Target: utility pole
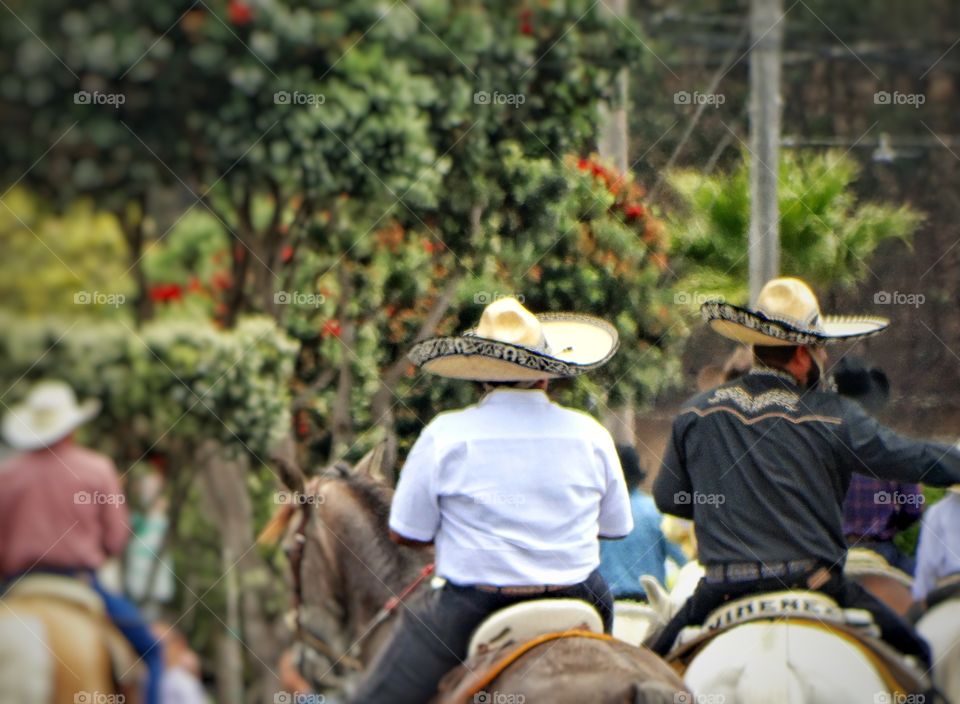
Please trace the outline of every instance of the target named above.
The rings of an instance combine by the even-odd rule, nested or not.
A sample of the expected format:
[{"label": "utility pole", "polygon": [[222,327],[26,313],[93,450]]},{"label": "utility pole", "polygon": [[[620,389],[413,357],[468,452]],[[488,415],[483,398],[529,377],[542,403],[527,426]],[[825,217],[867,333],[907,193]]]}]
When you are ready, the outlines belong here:
[{"label": "utility pole", "polygon": [[[598,150],[601,156],[612,161],[619,173],[625,173],[630,166],[628,158],[628,131],[627,108],[629,73],[626,67],[620,70],[616,78],[616,95],[611,105],[601,105],[598,145]],[[602,413],[602,421],[616,442],[636,446],[636,427],[635,398],[627,397],[622,404],[614,408],[606,404]],[[612,15],[624,18],[628,16],[626,0],[607,0],[603,4]]]},{"label": "utility pole", "polygon": [[778,191],[779,156],[782,111],[781,80],[783,34],[783,0],[751,0],[749,17],[751,49],[750,56],[749,148],[751,157],[750,174],[751,213],[749,232],[749,277],[751,302],[755,302],[761,288],[769,280],[779,275],[780,257]]},{"label": "utility pole", "polygon": [[[601,119],[598,149],[601,156],[612,160],[619,172],[625,172],[629,166],[628,159],[628,142],[627,111],[628,83],[629,77],[627,68],[622,68],[616,78],[617,91],[613,105],[601,105]],[[618,17],[627,17],[627,0],[607,0],[604,5],[610,13]]]}]

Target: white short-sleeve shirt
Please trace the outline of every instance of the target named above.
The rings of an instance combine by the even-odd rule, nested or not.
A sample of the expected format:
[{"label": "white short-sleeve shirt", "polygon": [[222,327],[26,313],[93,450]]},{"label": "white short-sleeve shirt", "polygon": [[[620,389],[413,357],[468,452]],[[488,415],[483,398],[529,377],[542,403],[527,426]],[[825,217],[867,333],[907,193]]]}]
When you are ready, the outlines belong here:
[{"label": "white short-sleeve shirt", "polygon": [[591,416],[555,404],[540,390],[497,389],[487,394],[477,405],[437,416],[421,433],[401,472],[390,515],[390,529],[409,539],[435,542],[437,573],[456,584],[491,584],[503,586],[566,585],[582,582],[599,564],[599,536],[615,538],[626,536],[633,526],[627,489],[613,441],[608,432]]}]

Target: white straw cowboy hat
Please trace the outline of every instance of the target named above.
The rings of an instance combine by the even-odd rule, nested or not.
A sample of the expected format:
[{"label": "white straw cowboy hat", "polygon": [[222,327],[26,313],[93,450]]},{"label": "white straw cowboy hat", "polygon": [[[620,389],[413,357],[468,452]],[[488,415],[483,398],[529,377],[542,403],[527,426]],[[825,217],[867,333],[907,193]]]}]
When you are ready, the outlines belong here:
[{"label": "white straw cowboy hat", "polygon": [[31,390],[23,402],[10,408],[3,418],[2,433],[4,439],[13,449],[32,450],[49,446],[65,437],[76,428],[95,417],[100,409],[99,400],[90,399],[78,404],[74,391],[67,383],[56,380],[39,381]]},{"label": "white straw cowboy hat", "polygon": [[857,339],[877,334],[888,326],[889,322],[886,318],[865,316],[822,316],[817,298],[808,285],[797,278],[783,277],[770,280],[761,290],[754,308],[750,309],[720,302],[707,302],[701,306],[701,313],[714,331],[726,337],[748,345],[775,346],[814,345]]},{"label": "white straw cowboy hat", "polygon": [[434,374],[449,378],[479,381],[528,381],[572,377],[600,367],[612,357],[618,346],[618,334],[614,327],[601,319],[572,313],[533,314],[514,298],[502,298],[486,306],[476,329],[459,336],[432,338],[416,344],[407,355],[413,363]]}]

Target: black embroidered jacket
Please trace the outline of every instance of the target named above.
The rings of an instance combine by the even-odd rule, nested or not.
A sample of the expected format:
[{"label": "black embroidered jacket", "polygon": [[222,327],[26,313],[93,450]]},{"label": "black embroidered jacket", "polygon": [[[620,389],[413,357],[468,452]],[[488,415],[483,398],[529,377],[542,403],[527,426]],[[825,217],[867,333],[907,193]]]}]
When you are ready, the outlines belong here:
[{"label": "black embroidered jacket", "polygon": [[[879,478],[944,486],[960,482],[960,450],[941,444],[912,440],[896,433],[869,416],[856,402],[830,391],[802,390],[791,376],[769,369],[756,369],[745,376],[688,400],[676,418],[653,493],[660,511],[694,520],[701,563],[708,564],[730,562],[774,562],[815,558],[832,565],[842,565],[847,548],[842,529],[842,504],[853,471]],[[897,500],[897,496],[877,496],[876,501]]]}]

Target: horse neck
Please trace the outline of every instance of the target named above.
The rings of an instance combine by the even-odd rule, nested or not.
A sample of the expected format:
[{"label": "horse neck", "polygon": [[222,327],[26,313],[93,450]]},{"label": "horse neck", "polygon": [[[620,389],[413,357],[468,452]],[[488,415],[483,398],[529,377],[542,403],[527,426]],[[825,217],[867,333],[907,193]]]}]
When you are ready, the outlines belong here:
[{"label": "horse neck", "polygon": [[397,545],[389,540],[385,522],[378,514],[384,507],[372,506],[350,486],[349,482],[337,482],[337,486],[330,488],[324,504],[321,508],[329,509],[320,518],[325,531],[330,572],[335,576],[335,600],[340,604],[348,628],[359,635],[389,599],[399,594],[416,579],[419,572],[432,558],[432,551],[413,549]]}]

